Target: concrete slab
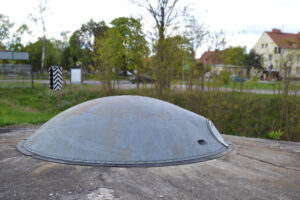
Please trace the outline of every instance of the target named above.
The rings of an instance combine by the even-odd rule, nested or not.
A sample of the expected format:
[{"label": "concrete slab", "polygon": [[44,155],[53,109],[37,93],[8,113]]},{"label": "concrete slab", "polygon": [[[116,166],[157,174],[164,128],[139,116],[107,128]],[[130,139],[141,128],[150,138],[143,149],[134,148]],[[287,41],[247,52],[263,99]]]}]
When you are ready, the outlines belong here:
[{"label": "concrete slab", "polygon": [[176,166],[147,168],[120,168],[98,167],[76,166],[53,163],[39,160],[24,155],[16,150],[16,145],[21,139],[28,138],[40,126],[17,126],[0,128],[0,199],[97,199],[131,199],[239,199],[299,199],[300,195],[300,143],[267,140],[223,135],[224,138],[232,142],[235,146],[235,150],[231,153],[218,159],[200,163]]}]

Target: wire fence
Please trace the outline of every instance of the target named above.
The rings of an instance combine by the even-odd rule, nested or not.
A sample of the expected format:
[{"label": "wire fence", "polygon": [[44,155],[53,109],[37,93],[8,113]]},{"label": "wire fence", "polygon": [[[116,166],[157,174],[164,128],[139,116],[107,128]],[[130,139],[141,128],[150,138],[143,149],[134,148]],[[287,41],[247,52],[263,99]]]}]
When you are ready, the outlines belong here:
[{"label": "wire fence", "polygon": [[33,87],[33,83],[32,68],[30,64],[0,64],[0,88],[20,88]]}]

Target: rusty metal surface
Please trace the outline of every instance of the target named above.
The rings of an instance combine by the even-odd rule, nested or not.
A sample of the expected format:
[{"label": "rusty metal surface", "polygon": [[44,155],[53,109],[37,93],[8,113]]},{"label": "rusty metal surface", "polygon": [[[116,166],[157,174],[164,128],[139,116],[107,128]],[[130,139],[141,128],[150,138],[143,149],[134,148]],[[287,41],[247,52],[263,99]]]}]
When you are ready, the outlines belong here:
[{"label": "rusty metal surface", "polygon": [[24,142],[24,148],[35,155],[33,157],[48,160],[73,164],[119,166],[134,166],[151,165],[155,166],[164,165],[178,164],[191,161],[201,161],[218,157],[229,151],[230,149],[219,133],[213,133],[216,128],[203,117],[194,113],[169,103],[159,100],[147,97],[137,96],[116,96],[112,97],[106,97],[86,102],[73,107],[61,113],[50,120]]}]

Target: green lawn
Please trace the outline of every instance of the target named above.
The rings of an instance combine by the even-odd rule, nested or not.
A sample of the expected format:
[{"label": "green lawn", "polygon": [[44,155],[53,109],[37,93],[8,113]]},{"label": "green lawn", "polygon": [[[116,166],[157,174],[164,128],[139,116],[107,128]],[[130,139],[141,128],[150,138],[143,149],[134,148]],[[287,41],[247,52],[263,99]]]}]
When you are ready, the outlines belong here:
[{"label": "green lawn", "polygon": [[91,86],[90,87],[85,85],[81,86],[76,85],[67,87],[63,91],[57,92],[50,91],[47,87],[43,87],[43,84],[39,84],[35,83],[33,89],[29,88],[0,88],[0,126],[12,125],[21,124],[36,124],[45,122],[54,116],[58,113],[72,106],[85,101],[102,96],[104,95],[99,91],[99,87]]},{"label": "green lawn", "polygon": [[[284,109],[286,102],[288,103],[289,121],[289,133],[283,135],[281,139],[300,141],[300,102],[300,96],[290,95],[286,101],[282,95],[277,95],[223,92],[195,92],[176,90],[170,92],[167,97],[158,97],[153,89],[131,89],[129,90],[119,90],[115,91],[114,95],[137,95],[148,96],[161,99],[170,102],[211,119],[218,128],[221,133],[254,137],[269,137],[268,134],[273,131],[285,130],[286,119]],[[81,86],[77,85],[67,86],[61,91],[54,92],[50,90],[42,84],[35,84],[34,89],[28,88],[0,88],[0,126],[24,124],[37,124],[44,123],[57,114],[75,105],[89,100],[106,96],[103,90],[99,86],[83,85]]]},{"label": "green lawn", "polygon": [[41,123],[46,121],[50,118],[56,114],[46,107],[49,107],[48,101],[44,98],[47,91],[43,87],[38,86],[33,89],[29,88],[24,88],[8,89],[0,88],[0,126],[19,124],[28,124],[28,123],[32,124]]}]

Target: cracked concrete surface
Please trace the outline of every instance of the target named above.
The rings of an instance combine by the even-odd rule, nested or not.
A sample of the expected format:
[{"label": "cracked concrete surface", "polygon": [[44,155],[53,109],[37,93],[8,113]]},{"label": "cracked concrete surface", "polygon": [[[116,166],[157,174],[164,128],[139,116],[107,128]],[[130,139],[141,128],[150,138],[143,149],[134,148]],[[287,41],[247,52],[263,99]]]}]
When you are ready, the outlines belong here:
[{"label": "cracked concrete surface", "polygon": [[64,199],[68,200],[79,199],[107,200],[116,199],[190,199],[261,199],[299,199],[300,195],[300,143],[268,140],[224,135],[224,138],[232,142],[235,146],[235,150],[219,159],[193,164],[165,167],[143,168],[117,168],[80,166],[60,164],[38,160],[24,155],[16,150],[16,145],[21,139],[28,138],[40,126],[17,126],[0,128],[0,199]]}]

